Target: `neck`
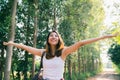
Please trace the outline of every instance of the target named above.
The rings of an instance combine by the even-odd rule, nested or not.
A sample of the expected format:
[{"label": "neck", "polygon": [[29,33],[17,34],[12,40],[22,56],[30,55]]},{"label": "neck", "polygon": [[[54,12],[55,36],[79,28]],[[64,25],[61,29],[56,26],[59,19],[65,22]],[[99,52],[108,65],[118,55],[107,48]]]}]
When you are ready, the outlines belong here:
[{"label": "neck", "polygon": [[56,47],[55,46],[51,46],[51,52],[54,56],[55,52]]}]

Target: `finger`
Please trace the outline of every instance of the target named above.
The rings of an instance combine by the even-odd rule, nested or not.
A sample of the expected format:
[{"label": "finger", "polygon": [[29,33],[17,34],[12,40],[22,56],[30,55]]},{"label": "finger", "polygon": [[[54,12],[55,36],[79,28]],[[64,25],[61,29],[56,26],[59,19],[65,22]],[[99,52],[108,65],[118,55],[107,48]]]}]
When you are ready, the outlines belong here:
[{"label": "finger", "polygon": [[7,42],[3,42],[3,45],[7,45]]},{"label": "finger", "polygon": [[113,34],[114,37],[118,36],[119,32],[117,32]]}]

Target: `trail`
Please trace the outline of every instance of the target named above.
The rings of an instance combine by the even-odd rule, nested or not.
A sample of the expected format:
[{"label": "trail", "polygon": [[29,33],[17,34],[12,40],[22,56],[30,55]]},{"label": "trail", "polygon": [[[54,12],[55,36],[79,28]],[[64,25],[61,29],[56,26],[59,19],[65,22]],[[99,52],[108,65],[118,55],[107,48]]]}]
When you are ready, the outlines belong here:
[{"label": "trail", "polygon": [[115,72],[114,69],[103,69],[105,70],[101,73],[95,76],[88,79],[86,80],[120,80],[120,75]]}]

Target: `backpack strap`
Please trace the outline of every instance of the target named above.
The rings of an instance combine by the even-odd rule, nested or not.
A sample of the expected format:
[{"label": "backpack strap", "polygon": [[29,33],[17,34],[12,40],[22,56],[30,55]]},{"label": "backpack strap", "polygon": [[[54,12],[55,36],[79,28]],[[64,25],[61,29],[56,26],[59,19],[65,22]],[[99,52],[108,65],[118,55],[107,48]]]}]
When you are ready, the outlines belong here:
[{"label": "backpack strap", "polygon": [[46,52],[43,52],[41,58],[40,62],[40,66],[39,71],[42,67],[43,69],[43,57],[45,53]]}]

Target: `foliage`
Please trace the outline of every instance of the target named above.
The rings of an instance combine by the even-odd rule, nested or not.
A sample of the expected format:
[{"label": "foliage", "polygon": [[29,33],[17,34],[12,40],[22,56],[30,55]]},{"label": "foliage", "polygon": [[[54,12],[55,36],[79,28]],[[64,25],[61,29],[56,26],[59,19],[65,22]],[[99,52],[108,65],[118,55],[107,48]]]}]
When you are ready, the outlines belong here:
[{"label": "foliage", "polygon": [[[73,44],[77,41],[84,39],[98,36],[100,31],[102,27],[101,26],[102,19],[104,18],[104,13],[101,4],[99,0],[66,0],[68,1],[62,0],[38,0],[38,6],[39,4],[38,11],[38,25],[37,44],[37,48],[43,48],[45,47],[46,39],[48,32],[53,28],[54,24],[54,20],[57,20],[57,28],[61,35],[64,41],[66,46],[72,45]],[[66,71],[64,76],[66,76],[65,78],[69,80],[72,79],[81,79],[81,80],[85,79],[85,77],[89,76],[93,73],[90,72],[96,72],[100,67],[100,58],[99,54],[100,54],[99,44],[95,42],[95,44],[88,45],[83,47],[76,52],[72,55],[69,56],[66,61],[66,66],[67,71]],[[35,7],[34,0],[22,0],[18,5],[17,9],[16,22],[16,29],[15,42],[20,43],[27,44],[25,45],[33,46],[33,34],[34,28],[35,22],[34,24],[35,11]],[[25,70],[31,73],[32,58],[31,55],[25,55],[29,53],[27,53],[23,50],[14,48],[13,52],[12,65],[12,70],[13,72],[17,72],[17,75],[12,74],[13,79],[23,79],[24,75],[25,76],[24,72]],[[9,28],[10,24],[10,16],[11,6],[6,2],[2,1],[1,5],[1,10],[0,17],[2,17],[0,20],[0,32],[1,36],[3,36],[0,41],[2,43],[3,41],[7,41]],[[36,63],[36,70],[38,70],[39,64],[40,63]],[[1,48],[6,48],[2,45],[0,45]],[[29,77],[27,79],[29,78],[31,74],[30,74],[25,77]],[[23,74],[22,78],[21,77],[21,73]],[[2,59],[4,59],[3,56]]]},{"label": "foliage", "polygon": [[7,47],[3,46],[3,42],[8,40],[8,36],[7,38],[8,34],[9,30],[8,31],[10,24],[10,12],[11,6],[7,1],[3,0],[1,0],[0,3],[0,18],[1,16],[0,21],[0,33],[1,37],[0,42],[0,79],[2,79],[3,75],[3,71],[5,66],[4,62],[5,64],[5,56],[6,58],[5,54],[6,55],[4,51],[6,48]]},{"label": "foliage", "polygon": [[114,34],[119,33],[119,35],[118,36],[114,38],[114,42],[115,40],[117,44],[120,44],[120,24],[115,22],[114,23],[113,22],[114,26],[118,26],[116,28],[112,30],[113,35]]},{"label": "foliage", "polygon": [[118,44],[112,44],[110,48],[109,49],[108,53],[113,63],[119,66],[120,64],[120,45]]}]

